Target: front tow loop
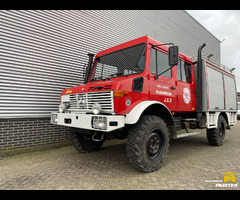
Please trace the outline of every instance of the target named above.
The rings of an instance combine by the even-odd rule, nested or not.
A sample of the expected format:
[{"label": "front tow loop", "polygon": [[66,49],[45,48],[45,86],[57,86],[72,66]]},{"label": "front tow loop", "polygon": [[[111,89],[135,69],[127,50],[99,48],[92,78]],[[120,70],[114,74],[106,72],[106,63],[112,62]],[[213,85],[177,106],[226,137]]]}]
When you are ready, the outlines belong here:
[{"label": "front tow loop", "polygon": [[97,142],[101,142],[104,138],[105,133],[103,132],[95,132],[92,137],[92,140]]}]

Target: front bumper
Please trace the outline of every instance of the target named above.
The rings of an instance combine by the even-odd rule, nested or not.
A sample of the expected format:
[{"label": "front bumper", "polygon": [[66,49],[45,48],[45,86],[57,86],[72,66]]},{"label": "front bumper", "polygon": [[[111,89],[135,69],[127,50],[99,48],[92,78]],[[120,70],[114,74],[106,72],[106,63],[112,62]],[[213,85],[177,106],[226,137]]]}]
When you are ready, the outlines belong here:
[{"label": "front bumper", "polygon": [[90,130],[109,132],[124,127],[124,116],[108,115],[95,115],[91,114],[75,113],[51,113],[51,123],[59,125],[61,125],[78,128]]}]

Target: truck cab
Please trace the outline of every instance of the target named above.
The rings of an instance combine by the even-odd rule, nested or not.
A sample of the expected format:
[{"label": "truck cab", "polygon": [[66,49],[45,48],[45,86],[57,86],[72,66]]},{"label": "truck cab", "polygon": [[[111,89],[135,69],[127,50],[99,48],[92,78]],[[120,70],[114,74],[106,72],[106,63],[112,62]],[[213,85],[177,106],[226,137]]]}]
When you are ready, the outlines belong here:
[{"label": "truck cab", "polygon": [[[145,172],[151,172],[160,168],[164,163],[168,150],[170,138],[178,138],[178,131],[185,130],[191,135],[186,128],[207,128],[208,122],[210,112],[206,113],[198,109],[197,96],[197,73],[195,63],[191,57],[178,52],[178,47],[171,44],[163,44],[147,36],[143,36],[134,40],[115,46],[97,53],[93,61],[94,54],[89,54],[89,61],[86,70],[84,84],[75,87],[64,89],[61,94],[61,99],[59,111],[51,114],[51,123],[70,127],[70,138],[74,147],[81,152],[92,152],[98,150],[104,142],[106,134],[110,134],[119,139],[123,139],[127,138],[127,155],[131,164],[136,168]],[[228,115],[222,115],[223,127],[227,126],[228,121]],[[218,113],[217,119],[222,114]],[[217,124],[216,127],[211,127],[218,129]]]},{"label": "truck cab", "polygon": [[[87,75],[86,83],[72,88],[68,88],[62,91],[61,98],[61,104],[64,111],[61,113],[81,115],[94,114],[93,110],[99,109],[101,111],[95,111],[98,115],[101,114],[118,117],[123,116],[125,121],[116,123],[110,123],[115,125],[110,126],[109,123],[99,131],[110,131],[121,128],[127,124],[134,124],[136,120],[132,121],[131,112],[136,106],[143,102],[149,101],[153,102],[156,101],[169,112],[169,116],[173,112],[191,112],[196,110],[196,89],[194,75],[194,71],[191,58],[183,54],[179,53],[179,59],[177,67],[169,66],[168,46],[164,45],[158,46],[159,42],[147,36],[142,37],[125,43],[100,52],[95,56],[95,60],[89,68],[89,72]],[[71,127],[76,119],[67,120],[68,116],[59,120],[65,125]],[[97,128],[90,127],[94,129],[99,129]],[[85,128],[81,126],[78,128]]]}]

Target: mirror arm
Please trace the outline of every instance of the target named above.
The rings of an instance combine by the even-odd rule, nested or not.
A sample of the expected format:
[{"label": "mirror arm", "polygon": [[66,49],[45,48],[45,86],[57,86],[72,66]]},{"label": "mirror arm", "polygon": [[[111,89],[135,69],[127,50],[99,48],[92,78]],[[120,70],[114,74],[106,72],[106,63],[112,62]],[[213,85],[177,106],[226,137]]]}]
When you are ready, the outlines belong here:
[{"label": "mirror arm", "polygon": [[159,79],[157,78],[166,72],[174,67],[175,66],[171,66],[171,67],[159,74],[154,77],[154,79]]},{"label": "mirror arm", "polygon": [[[168,53],[169,60],[169,64],[171,67],[166,70],[155,76],[154,77],[155,80],[159,78],[158,77],[165,73],[166,72],[171,69],[175,66],[178,65],[178,54],[179,54],[178,51],[178,46],[176,46],[172,43],[164,43],[166,44],[152,45],[153,48],[157,46],[167,45],[171,45],[174,47],[169,47],[169,55]],[[174,60],[175,58],[171,58],[171,62],[170,59],[170,50],[175,52],[171,52],[174,54],[172,55],[171,53],[172,57],[176,57],[177,57],[176,60],[177,58],[177,61]],[[177,55],[176,53],[175,51],[177,51]]]}]

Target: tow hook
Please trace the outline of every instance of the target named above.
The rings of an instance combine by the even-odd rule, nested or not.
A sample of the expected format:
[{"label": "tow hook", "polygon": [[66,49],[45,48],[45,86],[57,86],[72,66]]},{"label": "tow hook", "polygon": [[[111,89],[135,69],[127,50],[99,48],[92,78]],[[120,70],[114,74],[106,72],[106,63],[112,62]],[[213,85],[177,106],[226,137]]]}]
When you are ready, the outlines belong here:
[{"label": "tow hook", "polygon": [[95,132],[93,136],[92,135],[92,140],[98,142],[102,141],[104,137],[105,133],[103,132]]}]

